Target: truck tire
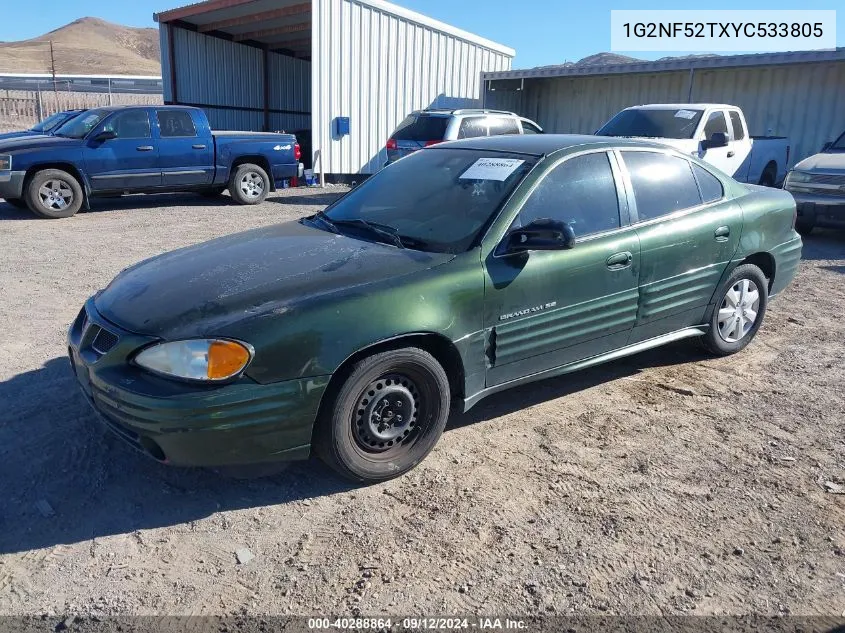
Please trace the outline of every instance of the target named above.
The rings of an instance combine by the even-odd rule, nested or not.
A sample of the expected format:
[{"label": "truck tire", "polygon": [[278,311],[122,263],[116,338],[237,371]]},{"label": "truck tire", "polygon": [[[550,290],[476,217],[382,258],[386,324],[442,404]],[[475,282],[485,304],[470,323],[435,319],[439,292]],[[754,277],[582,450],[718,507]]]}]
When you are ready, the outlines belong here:
[{"label": "truck tire", "polygon": [[768,301],[768,282],[760,268],[751,264],[743,264],[738,266],[720,287],[716,295],[715,305],[708,330],[700,339],[705,348],[716,356],[727,356],[740,351],[748,345],[757,333],[765,315]]},{"label": "truck tire", "polygon": [[802,221],[801,219],[796,220],[795,228],[796,232],[803,236],[807,236],[811,234],[815,226],[813,222]]},{"label": "truck tire", "polygon": [[36,173],[30,178],[25,190],[25,198],[27,205],[32,212],[43,218],[54,219],[70,217],[77,213],[83,204],[83,189],[75,177],[64,171],[56,169],[48,169]]},{"label": "truck tire", "polygon": [[775,186],[776,177],[777,173],[777,166],[771,163],[766,166],[761,176],[758,184],[762,186],[771,187]]},{"label": "truck tire", "polygon": [[231,196],[238,204],[247,205],[253,205],[262,202],[266,197],[270,188],[270,180],[265,170],[256,164],[244,163],[236,168],[230,178],[228,188]]},{"label": "truck tire", "polygon": [[341,385],[332,393],[327,393],[315,431],[313,443],[316,454],[326,463],[344,477],[359,482],[374,483],[398,477],[418,465],[434,447],[441,435],[448,419],[451,395],[449,381],[444,369],[433,356],[420,348],[408,347],[375,354],[357,362]]},{"label": "truck tire", "polygon": [[25,200],[18,198],[12,198],[10,199],[4,199],[6,203],[16,208],[21,209],[28,209],[28,206]]}]

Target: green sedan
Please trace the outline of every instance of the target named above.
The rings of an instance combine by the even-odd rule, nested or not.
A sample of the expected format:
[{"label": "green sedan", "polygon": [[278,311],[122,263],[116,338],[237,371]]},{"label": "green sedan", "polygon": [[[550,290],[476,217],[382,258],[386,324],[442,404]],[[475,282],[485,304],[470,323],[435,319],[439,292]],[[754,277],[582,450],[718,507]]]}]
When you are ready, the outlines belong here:
[{"label": "green sedan", "polygon": [[158,461],[179,465],[220,466],[304,458],[314,452],[344,476],[366,483],[400,476],[423,460],[439,439],[452,406],[465,411],[487,396],[514,386],[567,373],[686,338],[697,338],[716,356],[740,352],[757,335],[769,301],[791,282],[800,262],[802,241],[794,229],[796,206],[789,192],[741,184],[706,164],[661,145],[588,136],[539,135],[480,138],[435,145],[394,163],[312,217],[224,237],[155,257],[123,271],[106,288],[88,300],[68,332],[69,358],[83,391],[111,430]]}]

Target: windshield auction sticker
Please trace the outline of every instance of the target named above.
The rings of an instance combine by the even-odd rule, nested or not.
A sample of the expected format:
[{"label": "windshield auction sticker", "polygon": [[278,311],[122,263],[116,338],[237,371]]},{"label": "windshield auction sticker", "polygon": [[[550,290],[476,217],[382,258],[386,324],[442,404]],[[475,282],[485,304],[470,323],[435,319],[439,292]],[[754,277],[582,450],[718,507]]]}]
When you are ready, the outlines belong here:
[{"label": "windshield auction sticker", "polygon": [[489,180],[504,181],[518,168],[525,162],[524,160],[500,158],[480,158],[461,175],[459,179],[474,180]]},{"label": "windshield auction sticker", "polygon": [[611,51],[618,52],[656,51],[723,52],[755,52],[836,49],[836,10],[723,10],[707,9],[703,10],[611,10]]}]

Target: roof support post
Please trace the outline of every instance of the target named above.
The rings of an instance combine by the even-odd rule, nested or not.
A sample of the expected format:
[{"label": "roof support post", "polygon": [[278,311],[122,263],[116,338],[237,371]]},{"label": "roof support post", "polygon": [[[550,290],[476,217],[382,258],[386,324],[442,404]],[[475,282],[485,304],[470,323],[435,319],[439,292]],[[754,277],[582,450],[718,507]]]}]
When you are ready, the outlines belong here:
[{"label": "roof support post", "polygon": [[167,29],[168,47],[168,57],[170,77],[171,104],[178,104],[176,67],[175,54],[175,45],[174,41],[175,37],[175,27],[171,24],[162,25]]},{"label": "roof support post", "polygon": [[270,91],[269,51],[267,47],[265,46],[262,51],[263,95],[263,131],[268,132],[270,131]]}]

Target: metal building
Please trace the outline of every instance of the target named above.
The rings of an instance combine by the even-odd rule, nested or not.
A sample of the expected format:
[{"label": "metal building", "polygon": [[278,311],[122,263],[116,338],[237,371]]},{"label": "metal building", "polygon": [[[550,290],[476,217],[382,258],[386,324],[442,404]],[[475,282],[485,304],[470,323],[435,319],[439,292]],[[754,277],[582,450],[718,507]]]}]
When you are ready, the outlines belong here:
[{"label": "metal building", "polygon": [[211,0],[156,14],[160,27],[164,102],[204,107],[214,128],[297,132],[307,154],[320,156],[314,171],[339,176],[376,172],[386,161],[384,145],[390,133],[411,110],[432,106],[466,107],[480,105],[481,72],[509,70],[515,52],[507,47],[381,0]]},{"label": "metal building", "polygon": [[622,108],[649,103],[717,102],[740,106],[745,113],[751,134],[788,136],[791,141],[790,165],[820,150],[823,143],[834,139],[845,130],[845,47],[835,50],[668,59],[659,61],[601,66],[560,66],[500,72],[483,72],[485,106],[511,110],[537,121],[548,133],[592,133]]}]

